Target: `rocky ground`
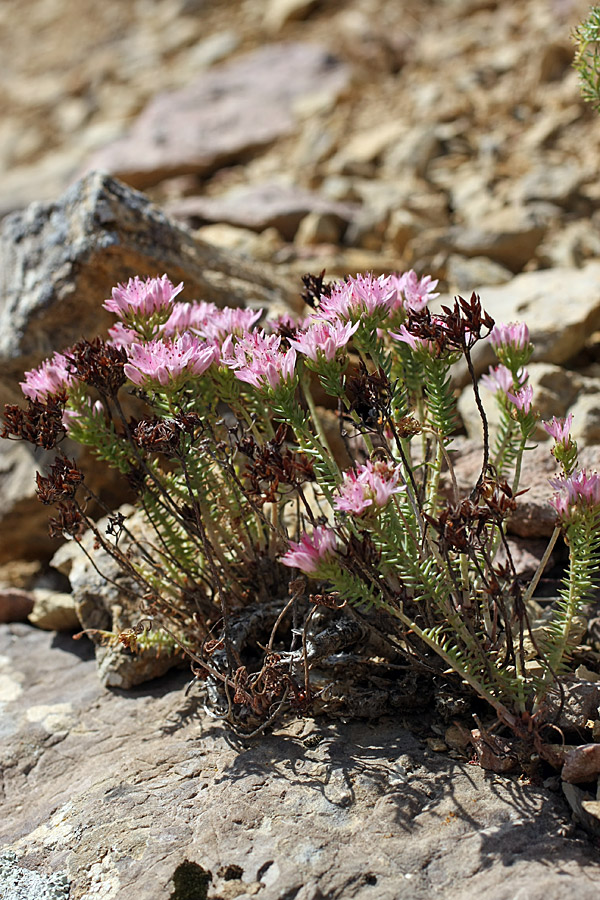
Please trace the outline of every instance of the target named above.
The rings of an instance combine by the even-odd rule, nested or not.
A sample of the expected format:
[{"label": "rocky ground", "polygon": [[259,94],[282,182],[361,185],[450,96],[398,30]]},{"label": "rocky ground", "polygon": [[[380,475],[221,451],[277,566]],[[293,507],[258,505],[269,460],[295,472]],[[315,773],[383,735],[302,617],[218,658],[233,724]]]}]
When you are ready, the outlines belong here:
[{"label": "rocky ground", "polygon": [[[542,416],[574,414],[574,434],[594,467],[600,453],[600,225],[598,171],[600,120],[580,100],[568,33],[587,10],[587,0],[142,0],[125,4],[116,0],[5,0],[0,7],[0,106],[0,401],[14,402],[19,374],[56,348],[104,327],[98,306],[117,280],[164,271],[187,282],[189,297],[267,305],[274,311],[296,306],[299,275],[326,268],[329,275],[414,268],[438,278],[444,293],[480,291],[485,305],[497,318],[528,320],[537,349],[530,375]],[[490,899],[596,897],[600,880],[594,839],[593,797],[571,787],[569,800],[589,829],[571,831],[569,808],[553,783],[536,787],[433,752],[448,747],[402,710],[376,724],[300,721],[248,745],[240,744],[183,695],[183,673],[125,692],[143,678],[125,655],[101,659],[99,681],[89,645],[69,638],[80,611],[114,620],[119,599],[90,587],[92,572],[69,558],[46,538],[44,510],[33,500],[34,472],[44,461],[18,444],[0,447],[0,613],[0,667],[2,799],[0,895],[9,898],[94,897],[263,897],[268,900],[358,897],[419,898],[434,895],[464,900],[484,890]],[[532,487],[512,525],[513,539],[534,561],[553,523],[544,479],[553,467],[543,442],[525,472]],[[465,394],[459,406],[467,435],[477,440],[478,420]],[[122,499],[106,473],[95,472],[96,486],[115,505]],[[32,611],[37,628],[19,623]],[[588,713],[598,720],[598,695]]]}]

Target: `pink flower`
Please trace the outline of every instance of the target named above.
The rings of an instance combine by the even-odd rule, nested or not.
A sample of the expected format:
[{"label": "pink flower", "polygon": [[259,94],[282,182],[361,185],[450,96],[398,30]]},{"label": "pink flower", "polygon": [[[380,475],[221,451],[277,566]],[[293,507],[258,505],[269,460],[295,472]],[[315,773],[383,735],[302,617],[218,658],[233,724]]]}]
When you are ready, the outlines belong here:
[{"label": "pink flower", "polygon": [[203,301],[195,303],[183,302],[179,301],[174,303],[173,302],[171,314],[160,330],[162,335],[169,336],[183,333],[190,330],[201,330],[205,323],[218,313],[218,309],[216,305],[212,303]]},{"label": "pink flower", "polygon": [[390,276],[390,285],[396,289],[399,297],[403,295],[403,303],[397,303],[397,307],[401,305],[408,309],[419,312],[427,305],[428,301],[439,296],[439,293],[433,293],[438,283],[437,279],[433,282],[430,276],[423,276],[420,280],[413,269],[401,274],[395,274]]},{"label": "pink flower", "polygon": [[337,542],[336,535],[332,529],[324,526],[315,526],[312,536],[304,535],[299,543],[290,541],[290,549],[279,559],[284,565],[294,568],[298,568],[307,574],[315,573],[321,561],[335,553]]},{"label": "pink flower", "polygon": [[507,396],[514,404],[517,408],[525,414],[529,413],[531,409],[533,398],[533,389],[531,385],[526,385],[514,393],[507,392]]},{"label": "pink flower", "polygon": [[349,277],[345,282],[337,283],[333,288],[330,297],[322,297],[318,312],[318,317],[330,320],[360,320],[361,316],[369,316],[386,314],[393,308],[397,300],[397,290],[391,283],[389,276],[380,276],[376,278],[371,274]]},{"label": "pink flower", "polygon": [[118,348],[125,347],[140,340],[140,335],[133,329],[126,326],[123,322],[119,321],[108,329],[109,341],[111,344]]},{"label": "pink flower", "polygon": [[385,461],[378,461],[374,463],[370,461],[354,470],[348,470],[344,476],[344,480],[339,488],[339,496],[334,501],[335,508],[341,511],[360,515],[371,506],[383,507],[387,504],[392,495],[404,489],[398,484],[400,476],[400,468]]},{"label": "pink flower", "polygon": [[177,294],[183,289],[183,282],[175,287],[165,273],[162,277],[148,278],[143,282],[139,277],[131,278],[126,284],[120,284],[112,290],[112,296],[102,305],[105,309],[116,314],[122,319],[134,315],[150,316],[157,311],[168,308]]},{"label": "pink flower", "polygon": [[[502,364],[495,367],[490,367],[488,374],[481,376],[481,384],[487,389],[494,393],[502,392],[507,395],[513,390],[514,386],[513,376],[511,370]],[[527,380],[528,372],[522,367],[517,374],[518,383],[522,385]]]},{"label": "pink flower", "polygon": [[24,376],[25,380],[20,385],[24,394],[32,400],[45,401],[47,397],[67,388],[73,383],[73,376],[69,369],[69,363],[65,356],[56,352],[51,359],[45,361],[37,368],[25,372]]},{"label": "pink flower", "polygon": [[558,419],[554,417],[549,421],[542,421],[542,426],[551,437],[553,437],[556,443],[566,447],[570,440],[570,430],[573,419],[573,415],[571,412],[565,419]]},{"label": "pink flower", "polygon": [[245,334],[233,344],[233,336],[228,336],[224,341],[221,352],[221,363],[234,370],[237,378],[258,388],[276,388],[283,382],[291,381],[295,376],[296,352],[293,347],[286,352],[280,350],[281,337],[276,335],[267,335],[262,331]]},{"label": "pink flower", "polygon": [[592,508],[600,506],[600,476],[595,472],[589,473],[584,469],[574,471],[572,475],[567,477],[563,475],[549,480],[550,485],[554,488],[556,492],[550,501],[560,518],[565,522],[571,519],[575,513],[575,507]]},{"label": "pink flower", "polygon": [[289,343],[298,351],[315,361],[323,358],[328,361],[335,359],[337,352],[347,344],[351,336],[355,333],[359,326],[358,321],[353,326],[351,322],[343,323],[339,321],[325,322],[315,321],[310,323],[308,328],[305,332],[297,334],[296,340],[290,338]]},{"label": "pink flower", "polygon": [[389,332],[390,336],[401,342],[406,343],[415,351],[420,348],[427,349],[429,348],[429,342],[426,341],[413,335],[409,332],[403,323],[399,328],[398,332]]},{"label": "pink flower", "polygon": [[529,345],[529,331],[526,323],[519,323],[501,324],[499,323],[494,326],[489,336],[491,343],[495,350],[505,346],[518,350],[523,350]]},{"label": "pink flower", "polygon": [[127,350],[129,362],[124,365],[124,373],[137,386],[153,382],[165,386],[184,379],[191,375],[201,375],[214,363],[219,361],[219,352],[216,347],[202,343],[197,337],[186,333],[172,341],[154,340],[145,344],[135,343],[128,346]]},{"label": "pink flower", "polygon": [[[401,342],[407,343],[415,351],[424,351],[432,355],[436,349],[434,342],[415,336],[408,331],[406,325],[401,324],[396,332],[390,331],[389,336]],[[432,316],[431,321],[444,329],[444,321],[438,316]]]},{"label": "pink flower", "polygon": [[242,336],[249,331],[262,315],[263,309],[255,310],[248,308],[237,308],[225,307],[221,309],[217,309],[215,313],[204,321],[203,325],[198,327],[198,331],[205,339],[220,342],[229,335]]}]

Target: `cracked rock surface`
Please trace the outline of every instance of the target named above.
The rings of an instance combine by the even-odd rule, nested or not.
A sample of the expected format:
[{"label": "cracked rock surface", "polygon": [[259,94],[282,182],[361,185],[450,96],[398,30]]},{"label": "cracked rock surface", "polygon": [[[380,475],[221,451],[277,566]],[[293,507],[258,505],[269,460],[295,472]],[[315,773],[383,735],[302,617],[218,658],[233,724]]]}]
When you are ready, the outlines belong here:
[{"label": "cracked rock surface", "polygon": [[[18,624],[0,626],[0,666],[2,805],[0,846],[15,853],[19,868],[48,878],[64,871],[70,883],[70,900],[135,896],[141,900],[177,897],[183,882],[195,884],[198,897],[321,900],[328,898],[376,898],[380,900],[418,900],[436,896],[464,900],[480,895],[493,900],[526,897],[530,900],[596,899],[600,885],[600,866],[595,849],[582,832],[570,832],[568,807],[558,794],[431,753],[399,717],[375,722],[295,721],[251,743],[234,738],[222,723],[203,714],[198,697],[183,697],[186,675],[180,672],[128,692],[108,692],[99,685],[89,645]],[[8,893],[7,875],[0,895],[19,900],[19,895]]]}]

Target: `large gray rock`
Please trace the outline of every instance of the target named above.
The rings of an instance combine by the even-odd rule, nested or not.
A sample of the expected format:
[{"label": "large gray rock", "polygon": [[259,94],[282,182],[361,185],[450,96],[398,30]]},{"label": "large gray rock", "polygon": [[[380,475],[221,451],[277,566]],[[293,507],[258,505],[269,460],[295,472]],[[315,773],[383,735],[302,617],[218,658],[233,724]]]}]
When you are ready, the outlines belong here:
[{"label": "large gray rock", "polygon": [[188,173],[206,174],[227,163],[240,160],[293,131],[296,125],[295,104],[312,95],[327,93],[333,100],[349,84],[350,68],[335,59],[326,49],[311,44],[289,43],[263,47],[237,60],[205,73],[194,83],[178,91],[160,94],[147,107],[137,120],[128,136],[111,144],[93,156],[90,167],[106,169],[135,187],[148,187],[169,176]]},{"label": "large gray rock", "polygon": [[38,364],[43,358],[83,337],[92,338],[115,320],[100,307],[114,285],[134,275],[146,276],[167,273],[175,283],[182,279],[187,285],[183,299],[203,299],[229,305],[253,304],[267,306],[289,297],[288,288],[269,266],[256,264],[194,239],[188,229],[174,223],[144,196],[102,173],[95,172],[76,183],[55,203],[33,205],[6,218],[0,232],[0,409],[4,402],[18,402],[22,399],[17,384],[24,371]]},{"label": "large gray rock", "polygon": [[[65,871],[70,882],[70,900],[183,898],[175,891],[187,875],[197,892],[187,897],[321,900],[325,897],[364,900],[429,900],[433,895],[463,900],[482,895],[491,900],[526,897],[530,900],[596,900],[600,886],[600,866],[595,849],[584,836],[563,837],[571,813],[560,795],[518,780],[483,772],[481,768],[428,751],[423,742],[393,718],[374,723],[296,720],[252,741],[237,740],[222,723],[199,713],[194,695],[185,699],[182,689],[188,676],[181,673],[130,694],[106,692],[99,684],[86,646],[20,625],[0,626],[1,689],[4,702],[0,756],[3,772],[3,815],[0,824],[0,847],[16,852],[20,868],[48,876]],[[412,728],[423,727],[422,718],[406,720]]]}]

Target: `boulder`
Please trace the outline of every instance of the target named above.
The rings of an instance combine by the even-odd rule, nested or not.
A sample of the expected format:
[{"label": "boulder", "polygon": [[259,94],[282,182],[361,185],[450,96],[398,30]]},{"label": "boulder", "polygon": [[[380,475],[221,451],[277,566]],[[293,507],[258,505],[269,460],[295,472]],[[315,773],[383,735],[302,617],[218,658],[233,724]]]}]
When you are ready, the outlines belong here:
[{"label": "boulder", "polygon": [[174,283],[183,280],[186,285],[184,299],[205,299],[221,304],[268,306],[291,297],[290,288],[268,266],[220,252],[215,247],[196,240],[187,229],[173,222],[144,196],[100,172],[92,173],[71,186],[56,203],[33,205],[4,219],[0,233],[0,408],[4,402],[18,402],[22,399],[17,383],[25,370],[37,365],[45,357],[83,337],[90,338],[105,330],[115,319],[101,308],[112,287],[134,275],[146,276],[167,273]]}]

